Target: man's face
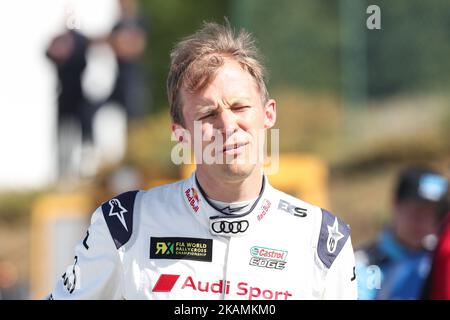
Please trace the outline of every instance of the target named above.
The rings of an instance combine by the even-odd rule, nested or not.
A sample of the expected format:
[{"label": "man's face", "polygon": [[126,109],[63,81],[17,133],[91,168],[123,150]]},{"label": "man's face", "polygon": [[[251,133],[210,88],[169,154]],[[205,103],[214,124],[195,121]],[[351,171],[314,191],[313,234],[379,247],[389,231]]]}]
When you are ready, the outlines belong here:
[{"label": "man's face", "polygon": [[412,200],[406,200],[399,202],[395,205],[394,226],[395,233],[399,240],[412,249],[417,250],[422,248],[424,237],[430,234],[434,234],[436,226],[436,218],[437,204],[431,202],[411,199]]},{"label": "man's face", "polygon": [[[203,90],[194,94],[189,93],[182,88],[181,92],[182,110],[186,128],[194,141],[190,141],[193,146],[197,142],[201,147],[201,154],[210,155],[216,160],[212,164],[200,163],[196,153],[197,171],[204,171],[207,175],[228,180],[240,180],[247,177],[256,169],[261,169],[261,160],[257,157],[262,147],[261,134],[264,130],[273,126],[275,122],[276,112],[276,102],[271,99],[263,105],[261,95],[255,80],[234,60],[226,59],[224,64],[217,72],[215,79]],[[196,136],[194,132],[194,121],[198,122],[197,126],[201,129],[201,137]],[[181,127],[175,124],[172,129],[180,129]],[[200,144],[198,139],[203,139]]]}]

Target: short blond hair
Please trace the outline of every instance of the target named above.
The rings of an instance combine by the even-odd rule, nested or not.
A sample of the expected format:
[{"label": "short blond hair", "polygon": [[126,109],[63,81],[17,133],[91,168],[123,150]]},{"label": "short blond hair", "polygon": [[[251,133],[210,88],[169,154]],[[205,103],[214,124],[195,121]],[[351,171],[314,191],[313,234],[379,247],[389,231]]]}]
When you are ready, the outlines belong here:
[{"label": "short blond hair", "polygon": [[184,125],[184,121],[182,111],[182,105],[180,94],[182,88],[191,93],[197,93],[203,89],[212,82],[218,69],[223,65],[226,58],[235,60],[253,77],[260,91],[263,104],[269,99],[269,97],[265,82],[266,72],[264,67],[261,62],[261,57],[255,45],[255,41],[247,31],[241,29],[237,35],[228,22],[227,20],[224,26],[216,23],[205,23],[201,29],[192,35],[185,38],[176,45],[170,55],[171,61],[169,73],[167,81],[167,91],[170,108],[170,112],[173,122]]}]

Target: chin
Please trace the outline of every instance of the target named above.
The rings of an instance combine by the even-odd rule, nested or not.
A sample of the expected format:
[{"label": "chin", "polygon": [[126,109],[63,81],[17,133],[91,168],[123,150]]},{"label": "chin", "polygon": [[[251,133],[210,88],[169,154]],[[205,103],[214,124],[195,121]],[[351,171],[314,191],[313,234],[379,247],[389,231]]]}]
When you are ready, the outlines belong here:
[{"label": "chin", "polygon": [[232,164],[225,164],[222,166],[222,170],[225,175],[230,178],[236,178],[240,179],[249,177],[253,172],[255,168],[255,165],[249,164],[230,163]]}]

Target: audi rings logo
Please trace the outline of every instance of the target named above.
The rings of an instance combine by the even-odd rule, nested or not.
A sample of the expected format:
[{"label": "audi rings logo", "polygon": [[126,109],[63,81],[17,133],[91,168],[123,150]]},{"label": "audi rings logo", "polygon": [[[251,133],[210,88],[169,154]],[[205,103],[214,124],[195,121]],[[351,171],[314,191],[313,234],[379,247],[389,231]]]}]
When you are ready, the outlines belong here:
[{"label": "audi rings logo", "polygon": [[231,221],[233,222],[225,221],[217,221],[213,223],[212,224],[212,230],[216,233],[234,234],[241,233],[245,232],[248,228],[250,223],[246,220],[242,220],[240,221]]}]

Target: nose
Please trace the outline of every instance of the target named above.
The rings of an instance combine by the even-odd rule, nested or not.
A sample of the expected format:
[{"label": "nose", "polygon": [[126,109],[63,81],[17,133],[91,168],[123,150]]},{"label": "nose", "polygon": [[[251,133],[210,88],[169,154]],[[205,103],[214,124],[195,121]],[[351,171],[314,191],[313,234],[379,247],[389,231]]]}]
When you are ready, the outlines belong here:
[{"label": "nose", "polygon": [[217,121],[217,129],[222,131],[225,134],[230,134],[236,131],[238,124],[237,125],[237,120],[235,115],[231,110],[227,108],[223,108],[221,112],[219,114]]}]

